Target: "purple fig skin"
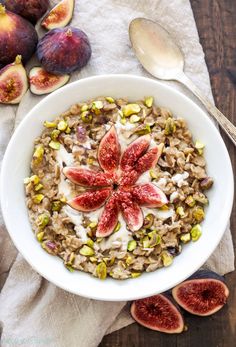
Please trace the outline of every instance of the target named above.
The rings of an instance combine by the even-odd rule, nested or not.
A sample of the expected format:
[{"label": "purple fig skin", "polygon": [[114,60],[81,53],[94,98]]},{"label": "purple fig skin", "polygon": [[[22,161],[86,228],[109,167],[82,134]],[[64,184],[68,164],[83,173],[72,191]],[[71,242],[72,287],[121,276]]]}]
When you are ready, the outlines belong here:
[{"label": "purple fig skin", "polygon": [[71,27],[62,28],[54,29],[47,33],[39,42],[37,48],[37,55],[40,62],[46,71],[59,75],[72,73],[73,71],[81,69],[82,67],[86,65],[91,56],[91,48],[88,37],[84,32],[79,29]]},{"label": "purple fig skin", "polygon": [[38,39],[37,34],[33,25],[23,18],[9,11],[5,10],[1,4],[0,7],[0,65],[4,66],[14,61],[17,55],[21,55],[24,64],[29,60],[35,51],[37,45]]},{"label": "purple fig skin", "polygon": [[0,0],[0,4],[1,2],[4,6],[5,4],[6,9],[19,15],[30,21],[32,24],[36,24],[39,19],[45,14],[48,9],[49,5],[49,0]]}]

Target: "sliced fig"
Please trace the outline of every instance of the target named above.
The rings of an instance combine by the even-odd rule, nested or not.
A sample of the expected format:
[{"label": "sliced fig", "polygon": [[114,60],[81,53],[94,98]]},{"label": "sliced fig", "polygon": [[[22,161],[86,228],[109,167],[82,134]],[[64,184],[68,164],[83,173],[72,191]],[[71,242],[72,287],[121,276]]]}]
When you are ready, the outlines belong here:
[{"label": "sliced fig", "polygon": [[163,146],[163,144],[160,145],[155,147],[147,151],[138,161],[135,167],[136,169],[140,174],[146,172],[146,171],[151,169],[151,168],[155,167],[162,152]]},{"label": "sliced fig", "polygon": [[46,15],[41,24],[42,27],[48,30],[52,30],[52,29],[65,27],[71,20],[72,19],[75,2],[74,0],[62,0]]},{"label": "sliced fig", "polygon": [[161,190],[155,185],[151,183],[147,183],[147,184],[138,185],[134,187],[133,186],[132,193],[133,199],[140,205],[148,207],[160,207],[168,203],[168,200],[166,196],[162,190]]},{"label": "sliced fig", "polygon": [[115,127],[113,126],[112,126],[102,139],[99,145],[98,152],[98,159],[101,167],[104,171],[109,172],[113,172],[118,168],[120,157],[120,146]]},{"label": "sliced fig", "polygon": [[69,75],[55,75],[47,72],[47,71],[40,67],[36,67],[32,68],[29,74],[30,89],[33,94],[40,95],[47,94],[52,92],[66,84],[69,81],[70,77]]},{"label": "sliced fig", "polygon": [[126,171],[123,171],[119,181],[119,184],[123,186],[130,186],[134,184],[138,179],[140,175],[135,169],[130,169],[132,170],[127,169]]},{"label": "sliced fig", "polygon": [[19,103],[26,92],[28,88],[28,83],[26,71],[23,66],[21,62],[21,56],[17,56],[14,63],[8,65],[3,68],[0,72],[0,103],[11,104],[15,104]]},{"label": "sliced fig", "polygon": [[119,209],[115,195],[112,195],[110,199],[108,201],[101,216],[97,229],[96,234],[97,237],[105,237],[110,235],[114,230],[117,224],[118,220]]},{"label": "sliced fig", "polygon": [[25,18],[34,24],[42,17],[47,10],[49,6],[49,0],[2,0],[1,2],[5,5],[8,10],[17,14]]},{"label": "sliced fig", "polygon": [[150,144],[151,139],[150,135],[143,135],[131,143],[124,152],[121,158],[121,169],[124,171],[131,168],[135,168],[134,167],[138,160],[147,150]]},{"label": "sliced fig", "polygon": [[91,56],[91,47],[87,35],[81,30],[76,28],[70,27],[54,29],[47,33],[39,42],[37,48],[37,55],[40,62],[46,71],[50,72],[50,73],[62,75],[71,73],[76,70],[80,69],[86,65]]},{"label": "sliced fig", "polygon": [[128,227],[131,231],[136,231],[140,229],[142,227],[144,218],[143,219],[143,214],[141,209],[137,203],[132,200],[132,194],[129,192],[120,191],[119,194],[119,206],[121,210],[124,220],[125,220]]},{"label": "sliced fig", "polygon": [[82,193],[73,199],[67,202],[69,206],[76,210],[84,212],[88,212],[93,211],[99,208],[104,205],[111,193],[111,188],[105,188],[98,190],[90,191],[83,193]]},{"label": "sliced fig", "polygon": [[178,304],[187,311],[192,314],[200,316],[208,316],[213,314],[221,309],[226,303],[227,299],[229,295],[229,290],[224,281],[223,277],[219,275],[212,271],[200,270],[192,276],[187,280],[178,285],[172,289],[172,293],[173,297]]},{"label": "sliced fig", "polygon": [[65,167],[63,170],[64,175],[72,182],[81,186],[88,187],[101,187],[110,186],[112,185],[112,181],[110,177],[106,174],[102,172],[98,172],[87,169],[74,167]]},{"label": "sliced fig", "polygon": [[147,328],[157,331],[171,334],[183,332],[184,328],[184,321],[182,316],[178,308],[170,299],[167,295],[163,294],[159,294],[150,297],[134,301],[131,306],[131,314],[135,321]]},{"label": "sliced fig", "polygon": [[37,34],[33,25],[23,18],[14,13],[6,10],[4,6],[0,4],[0,65],[4,66],[10,63],[12,63],[17,55],[21,55],[23,63],[25,63],[30,59],[36,48],[38,40]]}]

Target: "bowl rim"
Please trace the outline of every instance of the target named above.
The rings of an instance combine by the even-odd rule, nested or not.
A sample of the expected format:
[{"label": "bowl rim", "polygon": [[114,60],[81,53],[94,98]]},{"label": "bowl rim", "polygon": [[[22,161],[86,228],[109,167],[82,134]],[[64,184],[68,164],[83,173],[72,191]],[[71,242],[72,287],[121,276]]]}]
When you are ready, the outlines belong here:
[{"label": "bowl rim", "polygon": [[[218,130],[208,115],[190,98],[172,86],[162,83],[161,81],[146,77],[129,74],[104,74],[87,77],[68,84],[48,95],[42,100],[37,103],[27,114],[17,127],[12,136],[7,146],[2,162],[2,166],[0,180],[0,191],[4,193],[4,179],[7,175],[8,157],[16,136],[25,126],[30,118],[36,113],[38,108],[50,102],[50,100],[63,93],[64,89],[72,89],[77,86],[81,86],[84,83],[113,78],[117,80],[130,79],[136,80],[138,82],[144,81],[154,83],[167,92],[173,93],[182,98],[183,102],[187,102],[200,113],[202,114],[211,129],[216,135],[224,151],[225,159],[230,170],[229,174],[230,178],[228,184],[232,188],[230,191],[230,196],[227,197],[227,213],[225,213],[225,217],[224,224],[222,221],[222,230],[217,239],[212,240],[211,247],[211,251],[204,255],[195,267],[183,275],[178,277],[178,280],[171,282],[172,288],[186,279],[201,267],[215,250],[219,243],[226,229],[232,211],[234,192],[234,183],[232,165],[226,146]],[[157,294],[153,289],[145,292],[144,296],[136,295],[130,295],[128,292],[124,299],[124,297],[105,297],[85,293],[87,292],[80,293],[74,289],[70,289],[67,285],[63,283],[56,278],[49,278],[45,273],[43,269],[38,269],[29,258],[27,254],[27,250],[23,247],[23,244],[18,242],[14,237],[15,232],[11,228],[9,225],[9,217],[7,209],[4,203],[4,194],[1,194],[0,199],[3,218],[8,232],[14,244],[17,249],[32,268],[43,277],[55,285],[71,293],[92,299],[108,301],[116,301],[133,300]],[[170,289],[167,285],[165,290]]]}]

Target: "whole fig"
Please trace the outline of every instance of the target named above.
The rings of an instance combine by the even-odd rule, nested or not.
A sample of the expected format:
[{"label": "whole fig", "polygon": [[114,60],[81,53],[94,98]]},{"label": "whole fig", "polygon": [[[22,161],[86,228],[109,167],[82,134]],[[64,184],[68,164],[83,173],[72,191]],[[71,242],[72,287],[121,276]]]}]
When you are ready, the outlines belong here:
[{"label": "whole fig", "polygon": [[38,40],[37,34],[33,25],[23,18],[9,11],[5,10],[4,6],[0,4],[0,65],[4,66],[5,65],[13,62],[17,55],[21,55],[23,63],[25,63],[30,59],[36,48]]},{"label": "whole fig", "polygon": [[37,48],[37,55],[40,62],[46,71],[56,74],[67,74],[79,69],[86,65],[91,56],[91,47],[87,35],[81,30],[76,28],[70,27],[54,29],[47,33],[39,42]]},{"label": "whole fig", "polygon": [[34,24],[45,14],[49,6],[49,0],[0,0],[0,3],[4,4],[6,8],[10,11],[20,15],[21,16],[25,18]]}]

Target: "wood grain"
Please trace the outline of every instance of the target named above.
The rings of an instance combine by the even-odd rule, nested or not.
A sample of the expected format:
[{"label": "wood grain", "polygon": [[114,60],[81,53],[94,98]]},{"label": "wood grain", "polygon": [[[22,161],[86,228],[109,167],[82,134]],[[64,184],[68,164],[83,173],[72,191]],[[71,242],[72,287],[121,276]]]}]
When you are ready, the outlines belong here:
[{"label": "wood grain", "polygon": [[[236,125],[236,0],[190,0],[199,32],[200,40],[204,50],[210,75],[213,93],[217,107]],[[134,324],[105,337],[99,347],[145,347],[149,346],[168,347],[178,346],[185,347],[231,347],[236,346],[236,271],[226,276],[227,283],[231,293],[228,305],[212,317],[204,318],[193,317],[186,314],[186,320],[188,327],[188,331],[181,335],[175,336],[169,336],[154,332]],[[223,137],[230,154],[234,171],[236,173],[236,149],[223,133]],[[236,247],[236,205],[234,205],[231,220],[231,226],[235,249]]]}]

